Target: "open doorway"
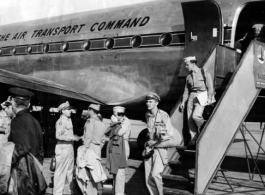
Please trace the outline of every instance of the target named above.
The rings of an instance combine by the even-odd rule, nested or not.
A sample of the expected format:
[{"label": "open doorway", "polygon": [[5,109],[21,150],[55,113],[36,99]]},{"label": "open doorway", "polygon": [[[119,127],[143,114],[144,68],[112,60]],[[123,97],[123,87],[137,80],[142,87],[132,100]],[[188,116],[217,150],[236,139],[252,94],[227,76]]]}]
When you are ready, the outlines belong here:
[{"label": "open doorway", "polygon": [[237,51],[239,54],[240,58],[243,56],[251,41],[254,40],[265,41],[265,2],[251,2],[246,4],[239,15],[235,31],[235,37],[234,48],[238,50]]}]

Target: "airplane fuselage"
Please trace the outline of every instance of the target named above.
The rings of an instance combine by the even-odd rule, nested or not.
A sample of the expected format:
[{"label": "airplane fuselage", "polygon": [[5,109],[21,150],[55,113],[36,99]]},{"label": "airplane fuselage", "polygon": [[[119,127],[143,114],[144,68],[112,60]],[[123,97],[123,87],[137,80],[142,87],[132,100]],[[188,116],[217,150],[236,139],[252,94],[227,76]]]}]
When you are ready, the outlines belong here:
[{"label": "airplane fuselage", "polygon": [[[1,26],[0,31],[0,46],[1,50],[0,69],[24,76],[30,80],[44,81],[50,85],[55,84],[79,94],[87,94],[102,104],[111,105],[125,105],[132,108],[131,111],[140,109],[133,106],[141,103],[146,93],[153,90],[162,97],[162,107],[169,112],[179,98],[184,88],[184,81],[178,79],[182,66],[182,62],[186,39],[183,13],[180,0],[171,1],[157,1],[107,10],[80,13],[32,21]],[[220,5],[224,12],[223,21],[232,26],[231,18],[234,17],[236,8],[243,5],[248,1],[233,1],[233,8],[229,7],[229,1],[222,1]],[[60,95],[60,90],[55,90],[51,92]],[[222,44],[224,39],[222,36]]]}]

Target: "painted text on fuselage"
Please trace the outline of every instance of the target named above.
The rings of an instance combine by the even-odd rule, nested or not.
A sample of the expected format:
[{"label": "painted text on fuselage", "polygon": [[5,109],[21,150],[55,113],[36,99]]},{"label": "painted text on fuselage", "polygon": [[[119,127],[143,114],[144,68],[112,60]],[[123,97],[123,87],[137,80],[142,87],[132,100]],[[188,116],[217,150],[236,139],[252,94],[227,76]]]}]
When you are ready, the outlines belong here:
[{"label": "painted text on fuselage", "polygon": [[112,21],[106,22],[104,21],[100,23],[98,22],[95,23],[91,26],[90,31],[92,32],[96,30],[98,31],[105,30],[110,30],[114,29],[127,28],[136,27],[138,25],[140,27],[146,25],[149,21],[150,17],[148,16],[147,16],[143,18],[142,17],[131,19],[123,19]]}]

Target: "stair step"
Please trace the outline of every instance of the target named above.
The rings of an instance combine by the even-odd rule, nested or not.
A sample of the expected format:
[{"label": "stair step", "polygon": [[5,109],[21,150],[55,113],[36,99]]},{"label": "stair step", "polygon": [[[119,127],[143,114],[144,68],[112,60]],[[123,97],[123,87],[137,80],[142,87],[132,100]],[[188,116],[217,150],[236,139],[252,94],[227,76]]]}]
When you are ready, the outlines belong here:
[{"label": "stair step", "polygon": [[181,156],[185,157],[194,158],[195,160],[196,155],[196,151],[194,150],[190,150],[186,149],[188,150],[178,151],[180,155]]},{"label": "stair step", "polygon": [[195,168],[195,160],[188,159],[184,158],[180,158],[180,159],[176,161],[172,161],[168,163],[171,169],[190,169]]},{"label": "stair step", "polygon": [[179,195],[193,195],[193,193],[189,192],[190,191],[176,189],[164,187],[163,190],[164,194]]},{"label": "stair step", "polygon": [[193,182],[194,180],[194,178],[188,178],[178,175],[167,174],[163,174],[162,177],[163,179],[172,180],[180,182]]}]

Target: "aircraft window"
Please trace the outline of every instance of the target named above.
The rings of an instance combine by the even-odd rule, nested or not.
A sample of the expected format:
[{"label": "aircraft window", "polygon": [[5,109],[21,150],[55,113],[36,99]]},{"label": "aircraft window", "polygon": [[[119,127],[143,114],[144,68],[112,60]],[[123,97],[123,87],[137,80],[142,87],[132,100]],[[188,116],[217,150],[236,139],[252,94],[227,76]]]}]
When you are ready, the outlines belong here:
[{"label": "aircraft window", "polygon": [[114,39],[112,38],[108,38],[105,42],[105,47],[108,49],[112,49],[114,45]]},{"label": "aircraft window", "polygon": [[137,35],[133,37],[132,37],[131,41],[131,45],[133,48],[137,48],[140,47],[141,43],[142,45],[142,37],[138,35]]},{"label": "aircraft window", "polygon": [[69,46],[68,42],[63,42],[61,48],[62,51],[65,52],[67,51]]},{"label": "aircraft window", "polygon": [[179,46],[185,44],[185,34],[182,30],[178,32],[149,34],[141,35],[119,37],[109,38],[101,38],[89,40],[76,40],[64,42],[56,42],[44,43],[28,45],[23,45],[9,46],[0,48],[0,56],[24,55],[31,54],[56,53],[66,52],[89,51],[99,50],[114,49],[124,49],[144,47],[148,47]]},{"label": "aircraft window", "polygon": [[172,40],[172,35],[169,33],[164,33],[164,34],[160,36],[159,41],[162,46],[167,46],[171,44]]},{"label": "aircraft window", "polygon": [[87,51],[88,50],[90,49],[91,44],[89,40],[84,40],[82,46],[83,50]]},{"label": "aircraft window", "polygon": [[32,46],[30,44],[27,48],[27,53],[30,54],[31,54],[32,50]]},{"label": "aircraft window", "polygon": [[49,50],[49,43],[48,45],[47,43],[43,45],[43,49],[44,53],[47,53]]},{"label": "aircraft window", "polygon": [[15,55],[16,53],[16,48],[14,46],[12,49],[12,54]]}]

